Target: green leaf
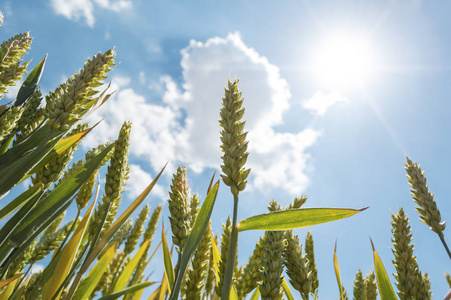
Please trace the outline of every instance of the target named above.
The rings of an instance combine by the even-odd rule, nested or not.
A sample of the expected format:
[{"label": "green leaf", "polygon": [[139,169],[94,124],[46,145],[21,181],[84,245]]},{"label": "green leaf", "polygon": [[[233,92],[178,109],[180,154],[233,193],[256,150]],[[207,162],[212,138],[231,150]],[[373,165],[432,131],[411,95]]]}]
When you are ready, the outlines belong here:
[{"label": "green leaf", "polygon": [[172,287],[174,283],[174,272],[172,260],[171,255],[169,251],[168,245],[164,229],[164,224],[163,222],[162,235],[162,246],[164,263],[165,273],[168,279],[169,287]]},{"label": "green leaf", "polygon": [[130,279],[130,278],[146,250],[148,245],[149,245],[150,240],[146,240],[141,246],[140,248],[132,259],[125,266],[123,270],[119,276],[113,288],[113,292],[118,292],[126,287],[127,284]]},{"label": "green leaf", "polygon": [[20,180],[22,181],[29,177],[35,173],[50,162],[55,159],[66,151],[71,147],[77,143],[89,133],[97,124],[92,127],[75,134],[62,138],[36,166],[25,176]]},{"label": "green leaf", "polygon": [[344,298],[344,288],[341,282],[341,279],[339,266],[337,257],[336,253],[337,243],[336,241],[334,251],[333,262],[335,273],[339,289],[340,295],[340,299],[343,300]]},{"label": "green leaf", "polygon": [[187,241],[186,245],[183,251],[178,271],[176,279],[171,292],[170,299],[173,300],[177,299],[180,289],[181,283],[187,267],[197,247],[200,242],[205,231],[208,225],[214,204],[217,196],[219,185],[219,180],[211,189],[203,203]]},{"label": "green leaf", "polygon": [[381,300],[396,300],[397,298],[383,264],[376,251],[373,243],[371,239],[370,239],[373,251],[374,260],[377,283],[379,291],[381,298]]},{"label": "green leaf", "polygon": [[43,299],[48,300],[52,299],[52,298],[56,293],[58,299],[61,292],[57,292],[61,284],[63,283],[71,268],[75,259],[76,254],[80,247],[83,236],[91,218],[91,214],[95,206],[96,202],[95,199],[92,204],[79,224],[71,238],[66,245],[62,251],[62,253],[54,272],[52,277],[49,281],[44,288]]},{"label": "green leaf", "polygon": [[315,225],[338,220],[349,217],[366,209],[367,208],[357,209],[329,208],[302,208],[296,209],[274,212],[253,216],[243,220],[237,225],[238,231],[255,230],[288,230]]},{"label": "green leaf", "polygon": [[7,217],[14,212],[22,207],[31,200],[34,199],[43,191],[44,187],[42,183],[39,183],[29,188],[24,192],[18,196],[12,201],[3,208],[0,211],[0,221]]},{"label": "green leaf", "polygon": [[23,83],[17,95],[16,100],[14,105],[19,106],[26,101],[33,92],[34,92],[38,85],[44,69],[45,64],[47,57],[47,53],[46,55],[42,61],[32,70]]},{"label": "green leaf", "polygon": [[15,288],[16,282],[18,279],[19,278],[15,278],[3,291],[0,295],[0,300],[5,300],[10,299],[11,294],[12,294]]},{"label": "green leaf", "polygon": [[30,216],[20,224],[20,227],[16,229],[10,238],[10,242],[13,245],[20,245],[31,235],[38,230],[43,229],[42,224],[49,219],[54,219],[59,215],[55,215],[59,208],[68,202],[71,198],[99,166],[105,157],[110,151],[114,144],[111,144],[87,163],[59,185],[37,204]]},{"label": "green leaf", "polygon": [[0,151],[0,155],[4,154],[8,149],[15,137],[15,135],[11,135],[10,137],[1,144]]},{"label": "green leaf", "polygon": [[232,284],[232,286],[230,296],[230,300],[239,300],[238,295],[236,291],[236,288],[234,284]]},{"label": "green leaf", "polygon": [[250,299],[251,300],[258,300],[258,299],[260,295],[259,287],[258,287],[256,288],[255,288],[253,293]]},{"label": "green leaf", "polygon": [[160,172],[157,176],[147,187],[109,228],[102,237],[92,251],[91,250],[82,265],[77,275],[72,283],[71,287],[65,299],[71,299],[72,296],[81,279],[81,276],[84,274],[95,259],[115,233],[145,199],[157,182],[164,170],[166,165]]},{"label": "green leaf", "polygon": [[[39,235],[62,213],[69,207],[72,201],[68,201],[68,202],[58,209],[55,214],[53,218],[48,218],[44,223],[40,224],[40,228],[26,237],[25,241],[17,248],[16,247],[12,253],[8,256],[4,255],[4,251],[9,254],[9,253],[14,247],[10,241],[5,245],[5,249],[1,248],[0,251],[0,262],[6,260],[2,266],[2,272],[6,271],[11,263],[24,252]],[[20,213],[20,211],[14,215],[14,217]],[[45,272],[47,268],[43,271]]]},{"label": "green leaf", "polygon": [[166,275],[163,275],[163,279],[159,289],[160,290],[158,296],[158,300],[164,300],[167,293],[168,293],[169,287],[168,280]]},{"label": "green leaf", "polygon": [[103,274],[107,269],[109,264],[115,253],[117,247],[117,243],[107,250],[103,256],[100,259],[89,273],[87,277],[82,281],[80,285],[77,289],[72,300],[83,300],[88,299],[91,294],[100,280]]},{"label": "green leaf", "polygon": [[31,133],[18,143],[12,147],[7,150],[4,154],[0,155],[0,171],[8,167],[21,158],[40,145],[46,140],[52,140],[48,137],[51,132],[50,127],[43,122]]},{"label": "green leaf", "polygon": [[[12,188],[21,181],[24,176],[31,170],[51,151],[58,141],[58,139],[50,140],[52,136],[48,135],[44,140],[44,141],[38,148],[27,155],[16,160],[9,162],[7,166],[1,169],[0,170],[0,195],[4,195]],[[7,151],[4,155],[6,155]]]},{"label": "green leaf", "polygon": [[220,279],[218,275],[219,273],[219,272],[220,252],[214,238],[212,231],[210,230],[211,249],[212,249],[214,264],[216,279],[219,284]]},{"label": "green leaf", "polygon": [[283,276],[282,287],[284,292],[288,300],[294,300],[294,298],[290,288],[286,281],[284,277]]},{"label": "green leaf", "polygon": [[155,283],[153,282],[145,282],[129,287],[118,292],[113,293],[99,298],[99,300],[111,300],[116,299],[122,296],[132,293],[134,293],[151,285]]},{"label": "green leaf", "polygon": [[7,240],[15,229],[20,225],[22,221],[27,219],[27,218],[32,212],[34,207],[42,196],[43,192],[41,191],[32,201],[28,201],[19,211],[12,216],[0,230],[0,263],[5,270],[4,262],[7,260],[9,254],[13,248],[13,247]]},{"label": "green leaf", "polygon": [[2,288],[9,284],[15,280],[19,277],[23,275],[23,273],[19,273],[19,274],[12,276],[12,277],[0,282],[0,288]]}]

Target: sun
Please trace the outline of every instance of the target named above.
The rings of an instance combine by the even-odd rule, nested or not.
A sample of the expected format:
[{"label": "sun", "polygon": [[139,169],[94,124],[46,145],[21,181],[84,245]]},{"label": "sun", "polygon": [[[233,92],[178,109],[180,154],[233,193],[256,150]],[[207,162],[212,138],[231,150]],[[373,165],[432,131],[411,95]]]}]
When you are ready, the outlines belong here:
[{"label": "sun", "polygon": [[334,34],[323,40],[313,49],[313,64],[312,68],[316,79],[320,85],[335,89],[350,89],[364,86],[370,79],[375,70],[375,56],[373,51],[373,47],[370,40],[364,36],[343,34]]}]

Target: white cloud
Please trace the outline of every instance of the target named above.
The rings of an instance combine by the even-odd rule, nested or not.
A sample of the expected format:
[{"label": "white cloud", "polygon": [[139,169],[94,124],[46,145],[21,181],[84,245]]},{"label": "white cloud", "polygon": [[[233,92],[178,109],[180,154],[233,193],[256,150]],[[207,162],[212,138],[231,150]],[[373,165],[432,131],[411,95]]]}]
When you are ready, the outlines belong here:
[{"label": "white cloud", "polygon": [[23,78],[17,82],[13,85],[8,87],[7,91],[8,92],[4,95],[6,99],[15,100],[18,93],[22,84],[23,84],[24,78]]},{"label": "white cloud", "polygon": [[158,84],[152,83],[152,89],[162,92],[162,105],[152,104],[126,85],[93,115],[94,120],[105,119],[85,140],[93,146],[108,139],[115,139],[121,123],[125,119],[131,120],[133,124],[130,153],[148,162],[154,171],[158,171],[167,160],[170,164],[166,173],[171,174],[177,164],[186,164],[197,173],[207,168],[218,169],[221,163],[219,127],[218,121],[221,100],[228,77],[241,79],[239,85],[244,97],[246,128],[249,132],[249,157],[247,166],[253,169],[249,181],[249,188],[268,189],[278,187],[294,194],[302,193],[309,182],[306,172],[310,155],[306,151],[317,139],[321,132],[308,128],[297,133],[277,132],[274,127],[283,123],[283,113],[290,107],[289,100],[291,96],[288,85],[280,76],[279,69],[253,49],[246,46],[238,34],[231,34],[224,38],[212,38],[205,42],[191,41],[188,47],[182,50],[183,91],[170,76],[162,76]]},{"label": "white cloud", "polygon": [[95,4],[100,8],[117,12],[131,8],[132,4],[131,0],[64,0],[50,0],[50,4],[56,14],[61,15],[71,20],[80,21],[78,20],[84,19],[89,27],[94,27],[95,22],[94,13]]},{"label": "white cloud", "polygon": [[32,268],[31,269],[31,273],[35,273],[42,272],[44,270],[44,266],[40,264],[34,264]]},{"label": "white cloud", "polygon": [[310,110],[314,113],[320,115],[324,115],[327,110],[336,103],[341,102],[348,102],[347,98],[341,95],[341,93],[337,91],[333,91],[326,94],[321,92],[317,92],[313,97],[306,101],[303,105],[304,108]]},{"label": "white cloud", "polygon": [[[135,164],[129,164],[130,172],[130,177],[124,189],[128,194],[128,195],[132,200],[139,196],[146,187],[150,184],[153,179],[150,174],[143,170],[139,165]],[[165,200],[168,196],[163,187],[157,184],[154,187],[151,194]]]}]

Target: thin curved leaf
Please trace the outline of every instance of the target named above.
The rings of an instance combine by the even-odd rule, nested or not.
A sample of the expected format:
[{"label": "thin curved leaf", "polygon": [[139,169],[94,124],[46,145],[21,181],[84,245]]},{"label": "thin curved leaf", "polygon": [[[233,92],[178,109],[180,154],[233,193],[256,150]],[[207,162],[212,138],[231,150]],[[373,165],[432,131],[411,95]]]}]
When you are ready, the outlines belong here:
[{"label": "thin curved leaf", "polygon": [[337,257],[336,253],[337,243],[336,241],[335,244],[333,260],[334,269],[338,285],[339,288],[340,298],[342,300],[344,299],[344,288],[341,282],[341,279],[339,266]]},{"label": "thin curved leaf", "polygon": [[260,295],[260,291],[258,286],[257,288],[255,288],[253,293],[250,299],[248,300],[258,300],[258,299]]},{"label": "thin curved leaf", "polygon": [[162,231],[162,244],[163,258],[164,262],[165,274],[167,277],[169,285],[171,288],[174,282],[174,272],[172,260],[171,255],[169,251],[168,245],[164,229],[164,224],[163,222]]},{"label": "thin curved leaf", "polygon": [[114,144],[111,144],[68,178],[59,185],[37,204],[33,211],[21,225],[11,234],[10,241],[11,245],[20,245],[30,236],[39,230],[45,230],[42,227],[46,220],[58,217],[57,213],[62,206],[68,203],[70,199],[98,167],[109,152]]},{"label": "thin curved leaf", "polygon": [[26,101],[33,92],[34,92],[38,85],[44,69],[45,64],[47,57],[47,53],[44,58],[29,74],[21,86],[17,95],[16,100],[14,105],[19,106]]},{"label": "thin curved leaf", "polygon": [[343,219],[351,216],[368,208],[356,209],[334,208],[299,208],[301,209],[296,209],[273,212],[254,216],[243,220],[237,225],[238,231],[255,230],[288,230],[315,225]]},{"label": "thin curved leaf", "polygon": [[66,151],[78,142],[87,135],[90,131],[96,127],[98,123],[92,127],[75,134],[62,138],[48,154],[25,176],[20,180],[23,181],[53,160]]},{"label": "thin curved leaf", "polygon": [[0,156],[0,171],[10,166],[15,162],[43,143],[49,140],[53,137],[59,136],[60,134],[62,138],[62,133],[56,135],[52,135],[50,139],[46,137],[48,137],[51,132],[50,127],[44,121],[31,133],[25,137],[18,143],[14,145],[1,155]]},{"label": "thin curved leaf", "polygon": [[86,272],[89,267],[111,238],[136,209],[142,203],[153,188],[157,182],[164,170],[166,165],[155,178],[146,188],[134,201],[121,215],[109,228],[86,258],[77,274],[65,299],[71,299],[71,298],[81,279],[81,276]]},{"label": "thin curved leaf", "polygon": [[120,291],[104,296],[98,299],[101,300],[113,300],[128,294],[133,293],[134,293],[147,287],[155,283],[153,282],[145,282],[138,284],[124,289]]},{"label": "thin curved leaf", "polygon": [[230,296],[230,300],[239,300],[238,295],[236,291],[236,288],[234,284],[232,284],[232,286]]},{"label": "thin curved leaf", "polygon": [[167,278],[167,276],[163,275],[163,279],[159,289],[160,290],[158,295],[158,299],[160,300],[164,300],[166,295],[168,292],[169,286]]},{"label": "thin curved leaf", "polygon": [[119,276],[113,288],[113,292],[116,293],[124,289],[130,279],[130,278],[142,257],[144,253],[145,253],[150,241],[146,240],[141,246],[137,252],[131,260],[125,266],[123,270]]},{"label": "thin curved leaf", "polygon": [[19,277],[23,275],[23,271],[22,273],[20,273],[16,275],[1,282],[0,283],[0,288],[2,288],[6,286],[7,285],[12,282]]},{"label": "thin curved leaf", "polygon": [[4,154],[7,151],[15,137],[15,135],[11,135],[10,137],[1,144],[0,151],[0,155]]},{"label": "thin curved leaf", "polygon": [[193,227],[189,236],[185,247],[183,251],[178,270],[176,279],[174,283],[170,297],[171,300],[177,299],[180,289],[181,283],[185,273],[187,267],[195,251],[201,240],[204,233],[207,228],[211,215],[217,195],[219,186],[219,180],[211,189],[204,201],[202,205]]},{"label": "thin curved leaf", "polygon": [[294,300],[294,297],[288,284],[283,276],[282,275],[283,280],[282,283],[282,287],[285,294],[288,300]]},{"label": "thin curved leaf", "polygon": [[52,277],[47,283],[44,289],[45,293],[43,299],[50,300],[57,293],[57,297],[58,299],[61,292],[57,292],[61,284],[63,283],[71,268],[75,259],[76,254],[80,246],[83,236],[91,218],[91,214],[95,206],[96,201],[94,200],[72,236],[62,251],[62,253],[54,272]]},{"label": "thin curved leaf", "polygon": [[82,281],[80,285],[77,289],[72,300],[81,300],[88,299],[94,290],[108,266],[115,253],[118,244],[115,244],[111,247],[110,247],[100,259],[89,273],[87,277]]},{"label": "thin curved leaf", "polygon": [[214,238],[212,231],[210,230],[211,247],[213,255],[214,265],[215,273],[217,282],[219,283],[219,275],[218,277],[219,271],[220,253],[220,252]]},{"label": "thin curved leaf", "polygon": [[0,300],[4,300],[9,299],[15,288],[16,282],[18,279],[19,278],[15,278],[2,292],[0,295]]},{"label": "thin curved leaf", "polygon": [[384,266],[380,258],[375,250],[375,248],[373,243],[371,239],[370,239],[373,251],[374,260],[377,283],[379,291],[381,298],[381,300],[396,300],[397,298],[390,281]]},{"label": "thin curved leaf", "polygon": [[[38,147],[27,155],[16,160],[12,160],[7,162],[5,166],[1,166],[0,171],[0,196],[2,196],[21,181],[23,177],[27,175],[29,171],[33,169],[53,148],[56,144],[60,138],[58,138],[51,140],[52,136],[48,135]],[[9,152],[7,151],[4,155],[5,155]]]},{"label": "thin curved leaf", "polygon": [[5,206],[5,207],[0,210],[0,221],[7,217],[14,212],[22,207],[31,200],[38,196],[40,192],[42,192],[45,186],[41,183],[37,183],[39,184],[34,185],[18,196],[12,201]]}]

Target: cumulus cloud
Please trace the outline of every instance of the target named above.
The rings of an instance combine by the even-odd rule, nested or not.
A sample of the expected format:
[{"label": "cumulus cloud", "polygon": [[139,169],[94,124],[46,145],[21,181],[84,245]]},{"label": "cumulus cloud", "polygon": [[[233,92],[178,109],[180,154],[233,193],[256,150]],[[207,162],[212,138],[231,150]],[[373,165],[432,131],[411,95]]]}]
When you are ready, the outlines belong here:
[{"label": "cumulus cloud", "polygon": [[31,269],[31,273],[38,273],[43,271],[44,270],[44,266],[40,264],[33,264],[32,268]]},{"label": "cumulus cloud", "polygon": [[94,27],[95,22],[94,13],[95,6],[103,9],[110,10],[115,12],[119,12],[126,9],[130,9],[132,6],[131,0],[64,0],[50,0],[50,4],[52,8],[56,14],[64,16],[68,19],[78,21],[84,19],[89,27]]},{"label": "cumulus cloud", "polygon": [[169,161],[169,175],[178,163],[186,165],[196,172],[201,172],[206,168],[218,169],[221,163],[220,158],[219,113],[221,100],[228,76],[233,80],[235,76],[241,80],[239,85],[244,97],[246,128],[249,132],[249,152],[248,167],[253,168],[249,180],[249,189],[260,189],[283,188],[289,193],[298,194],[304,191],[309,182],[306,170],[309,159],[308,148],[316,142],[320,132],[309,128],[293,133],[276,131],[277,126],[283,123],[283,113],[289,109],[291,96],[287,82],[280,76],[279,69],[253,49],[244,44],[239,34],[230,34],[225,38],[212,38],[204,42],[192,41],[182,52],[181,66],[184,72],[181,87],[169,75],[162,76],[158,83],[152,83],[152,89],[161,92],[162,104],[154,104],[128,86],[127,80],[113,78],[113,82],[119,82],[121,89],[99,110],[92,116],[96,119],[103,118],[104,122],[89,135],[86,141],[93,145],[108,139],[114,139],[119,129],[121,120],[128,119],[133,122],[130,152],[136,157],[148,162],[154,171],[158,171],[165,162]]},{"label": "cumulus cloud", "polygon": [[[134,164],[129,164],[130,172],[130,177],[124,189],[126,193],[128,193],[129,198],[134,199],[140,195],[146,187],[150,184],[153,179],[150,174],[142,169],[140,165]],[[165,200],[168,196],[163,187],[157,184],[153,189],[151,195],[158,197]]]},{"label": "cumulus cloud", "polygon": [[347,98],[341,95],[341,93],[337,91],[333,91],[329,93],[318,92],[311,98],[305,102],[304,101],[303,107],[308,110],[310,110],[314,113],[320,115],[324,115],[327,110],[332,106],[337,103],[342,102],[348,102]]}]

